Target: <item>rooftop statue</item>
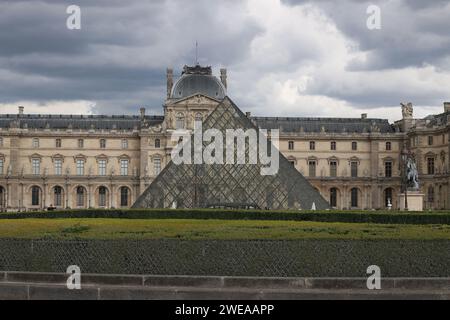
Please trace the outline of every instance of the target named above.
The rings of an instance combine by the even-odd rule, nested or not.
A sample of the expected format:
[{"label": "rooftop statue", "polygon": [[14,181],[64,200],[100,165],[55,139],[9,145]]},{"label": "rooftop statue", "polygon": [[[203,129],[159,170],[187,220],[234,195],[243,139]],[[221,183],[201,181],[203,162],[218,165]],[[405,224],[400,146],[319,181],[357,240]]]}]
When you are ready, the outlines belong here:
[{"label": "rooftop statue", "polygon": [[401,103],[402,109],[402,114],[403,118],[412,118],[413,116],[413,107],[412,103],[406,103],[408,104]]}]

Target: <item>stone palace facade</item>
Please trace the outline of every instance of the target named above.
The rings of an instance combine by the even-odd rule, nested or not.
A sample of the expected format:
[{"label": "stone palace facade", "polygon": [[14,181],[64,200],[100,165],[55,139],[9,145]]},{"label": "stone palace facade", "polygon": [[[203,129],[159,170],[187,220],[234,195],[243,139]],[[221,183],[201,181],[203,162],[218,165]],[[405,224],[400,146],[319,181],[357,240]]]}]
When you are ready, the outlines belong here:
[{"label": "stone palace facade", "polygon": [[[0,211],[29,210],[40,210],[52,205],[58,208],[129,208],[170,161],[171,150],[177,142],[170,139],[172,133],[177,129],[193,130],[195,120],[204,120],[227,95],[227,72],[221,68],[219,77],[214,76],[210,67],[185,67],[180,78],[174,79],[173,70],[167,69],[167,98],[164,103],[164,116],[147,116],[143,107],[136,116],[74,115],[48,115],[26,114],[21,106],[16,114],[0,114]],[[412,104],[402,105],[403,118],[392,124],[384,119],[370,119],[365,113],[359,118],[304,118],[282,117],[252,117],[249,113],[245,114],[256,126],[266,129],[280,129],[280,150],[296,169],[305,176],[308,180],[335,209],[385,209],[391,202],[394,209],[399,208],[398,195],[402,190],[401,168],[402,154],[405,146],[411,150],[418,166],[421,190],[424,194],[424,209],[449,209],[450,103],[444,103],[443,113],[414,120]]]}]

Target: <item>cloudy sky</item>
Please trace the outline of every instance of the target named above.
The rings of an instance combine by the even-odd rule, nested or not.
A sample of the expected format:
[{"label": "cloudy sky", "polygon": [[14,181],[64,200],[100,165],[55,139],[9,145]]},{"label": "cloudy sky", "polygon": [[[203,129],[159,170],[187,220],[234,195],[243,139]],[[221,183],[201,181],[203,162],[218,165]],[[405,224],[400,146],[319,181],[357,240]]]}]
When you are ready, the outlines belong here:
[{"label": "cloudy sky", "polygon": [[[217,75],[220,67],[228,68],[229,95],[243,111],[251,111],[253,115],[280,116],[355,117],[363,113],[396,121],[401,115],[399,102],[414,102],[416,118],[441,112],[443,101],[450,101],[450,0],[390,0],[356,1],[308,0],[166,0],[94,0],[69,1],[39,0],[0,0],[0,113],[17,112],[17,105],[24,105],[28,113],[76,113],[137,114],[140,106],[147,107],[148,113],[161,114],[165,91],[165,68],[172,67],[178,76],[183,65],[195,63],[195,41],[199,42],[199,63],[212,66]],[[81,7],[81,30],[68,30],[66,9],[71,3]],[[373,3],[381,9],[381,30],[367,29],[367,9]]]}]

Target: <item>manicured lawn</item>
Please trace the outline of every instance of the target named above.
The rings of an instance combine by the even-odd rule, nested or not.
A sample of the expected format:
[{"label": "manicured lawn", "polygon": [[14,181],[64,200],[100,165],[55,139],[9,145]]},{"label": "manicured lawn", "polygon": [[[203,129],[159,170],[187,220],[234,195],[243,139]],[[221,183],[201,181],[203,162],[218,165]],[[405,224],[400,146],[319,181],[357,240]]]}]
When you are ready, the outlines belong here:
[{"label": "manicured lawn", "polygon": [[284,239],[288,240],[301,239],[413,239],[420,240],[445,239],[450,240],[450,225],[409,225],[387,224],[345,223],[286,221],[230,220],[160,219],[40,219],[0,220],[0,238],[21,238],[25,239],[36,238],[65,239],[159,239],[163,238],[192,240],[207,239],[272,239],[277,240]]}]

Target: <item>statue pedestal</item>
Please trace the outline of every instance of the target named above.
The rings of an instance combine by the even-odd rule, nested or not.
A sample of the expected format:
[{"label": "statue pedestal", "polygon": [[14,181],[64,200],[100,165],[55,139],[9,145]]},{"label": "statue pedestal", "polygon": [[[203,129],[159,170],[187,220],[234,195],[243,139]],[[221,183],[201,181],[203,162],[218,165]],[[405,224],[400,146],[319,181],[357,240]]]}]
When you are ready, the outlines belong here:
[{"label": "statue pedestal", "polygon": [[[408,211],[423,211],[423,204],[424,194],[419,191],[408,191],[407,193]],[[399,193],[399,207],[401,211],[405,211],[405,193],[401,193],[400,195]]]}]

